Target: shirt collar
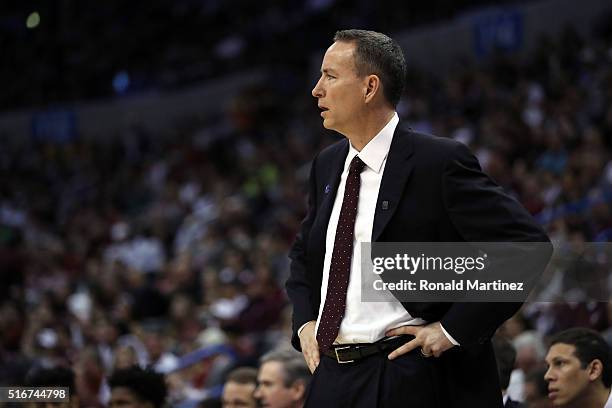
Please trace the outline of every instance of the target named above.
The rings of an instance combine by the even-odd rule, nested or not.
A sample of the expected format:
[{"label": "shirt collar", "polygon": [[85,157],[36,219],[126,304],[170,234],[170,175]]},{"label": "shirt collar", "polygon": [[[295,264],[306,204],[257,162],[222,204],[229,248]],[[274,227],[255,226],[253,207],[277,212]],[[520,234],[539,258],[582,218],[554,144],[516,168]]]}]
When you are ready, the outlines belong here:
[{"label": "shirt collar", "polygon": [[394,133],[399,121],[399,116],[395,112],[393,116],[390,120],[373,139],[369,141],[365,147],[359,153],[349,142],[349,152],[348,157],[352,158],[358,154],[361,160],[372,170],[377,173],[381,172],[382,165],[389,152]]}]

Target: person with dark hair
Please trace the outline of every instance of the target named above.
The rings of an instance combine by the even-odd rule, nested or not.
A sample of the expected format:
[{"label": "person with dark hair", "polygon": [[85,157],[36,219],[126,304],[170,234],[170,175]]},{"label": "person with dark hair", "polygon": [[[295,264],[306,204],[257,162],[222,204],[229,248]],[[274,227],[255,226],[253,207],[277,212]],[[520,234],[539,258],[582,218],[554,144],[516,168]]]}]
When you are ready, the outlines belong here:
[{"label": "person with dark hair", "polygon": [[599,333],[593,330],[584,328],[573,328],[561,332],[552,337],[550,341],[550,347],[546,357],[548,368],[544,377],[548,384],[548,396],[555,407],[574,408],[612,408],[611,386],[612,382],[612,357],[610,347]]},{"label": "person with dark hair", "polygon": [[509,385],[512,372],[514,368],[516,357],[516,351],[510,342],[503,338],[496,335],[492,340],[492,342],[495,354],[503,400],[504,408],[524,408],[525,406],[519,402],[513,400],[508,396],[507,391]]},{"label": "person with dark hair", "polygon": [[253,408],[257,407],[257,402],[254,396],[254,392],[257,385],[257,369],[250,367],[240,367],[231,371],[228,375],[224,384],[222,395],[222,404],[223,408],[237,408],[242,407],[249,408]]},{"label": "person with dark hair", "polygon": [[130,368],[116,370],[110,377],[108,381],[111,392],[109,407],[138,408],[159,408],[164,407],[167,393],[167,387],[163,375],[150,370],[144,370],[138,367],[132,367]]},{"label": "person with dark hair", "polygon": [[495,361],[490,339],[497,328],[517,311],[519,303],[500,303],[493,307],[485,303],[433,302],[361,302],[361,242],[546,242],[550,242],[543,230],[523,207],[482,172],[478,161],[465,145],[450,139],[431,136],[404,129],[395,110],[404,89],[407,67],[402,50],[396,42],[382,33],[363,30],[338,31],[323,58],[320,77],[313,90],[325,128],[342,134],[345,138],[321,151],[313,160],[310,173],[308,211],[290,253],[291,271],[285,287],[293,306],[293,346],[302,352],[309,367],[314,374],[305,406],[396,407],[502,407]]},{"label": "person with dark hair", "polygon": [[552,408],[552,404],[547,395],[548,391],[548,385],[544,377],[547,368],[538,367],[533,369],[525,374],[523,386],[523,397],[526,405],[530,408]]},{"label": "person with dark hair", "polygon": [[299,354],[291,350],[273,350],[261,356],[258,374],[258,385],[254,395],[260,402],[262,406],[272,408],[300,408],[303,406],[308,386],[311,378],[311,374],[304,360]]},{"label": "person with dark hair", "polygon": [[72,369],[64,367],[55,367],[51,368],[34,368],[26,375],[26,385],[32,387],[64,387],[68,388],[69,401],[64,403],[55,402],[37,403],[30,403],[29,406],[33,407],[40,407],[44,408],[59,407],[74,408],[79,407],[79,400],[75,386],[75,375]]}]

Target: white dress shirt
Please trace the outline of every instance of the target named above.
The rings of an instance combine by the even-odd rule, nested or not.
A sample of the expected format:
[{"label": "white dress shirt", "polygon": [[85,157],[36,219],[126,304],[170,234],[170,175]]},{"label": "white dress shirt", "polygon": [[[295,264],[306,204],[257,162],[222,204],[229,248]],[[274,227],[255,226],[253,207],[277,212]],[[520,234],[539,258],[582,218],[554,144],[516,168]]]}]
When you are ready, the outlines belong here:
[{"label": "white dress shirt", "polygon": [[604,407],[602,408],[612,408],[612,392],[611,392],[607,401]]},{"label": "white dress shirt", "polygon": [[[361,174],[359,199],[355,225],[350,277],[347,292],[346,311],[335,343],[341,344],[350,343],[372,343],[384,337],[387,330],[407,325],[423,325],[427,323],[424,319],[412,317],[396,299],[386,302],[361,302],[361,242],[371,242],[375,210],[383,174],[394,133],[400,119],[396,112],[391,119],[379,133],[359,152],[349,142],[349,151],[344,163],[344,167],[330,218],[328,224],[321,290],[321,302],[315,328],[315,334],[318,328],[326,297],[331,259],[350,163],[356,154],[366,165]],[[441,326],[443,333],[455,346],[460,344]],[[307,323],[298,329],[299,335]]]},{"label": "white dress shirt", "polygon": [[331,261],[337,226],[340,214],[350,163],[356,154],[366,165],[362,172],[357,213],[355,223],[351,269],[347,293],[346,309],[336,341],[338,343],[371,343],[383,338],[387,330],[405,325],[421,325],[426,323],[424,320],[412,317],[399,302],[361,302],[361,242],[371,242],[375,210],[382,178],[388,154],[395,129],[400,120],[396,113],[389,122],[360,152],[350,145],[328,225],[321,291],[321,300],[316,327],[317,331],[324,304],[327,290]]}]

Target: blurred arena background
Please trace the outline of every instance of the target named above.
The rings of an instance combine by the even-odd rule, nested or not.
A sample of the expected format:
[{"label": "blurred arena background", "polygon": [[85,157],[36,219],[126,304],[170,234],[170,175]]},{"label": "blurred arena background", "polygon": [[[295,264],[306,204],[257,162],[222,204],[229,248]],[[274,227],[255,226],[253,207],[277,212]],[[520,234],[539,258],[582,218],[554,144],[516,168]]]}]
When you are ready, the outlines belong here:
[{"label": "blurred arena background", "polygon": [[[313,154],[341,136],[323,130],[312,91],[322,55],[338,28],[365,28],[385,32],[402,43],[410,69],[407,90],[397,110],[406,127],[463,141],[474,150],[486,172],[515,196],[544,225],[555,243],[608,242],[612,237],[612,2],[591,0],[505,1],[501,2],[433,0],[428,2],[315,0],[187,0],[139,2],[11,1],[0,6],[0,385],[26,385],[28,372],[37,367],[68,366],[74,368],[81,407],[104,407],[108,398],[107,376],[116,368],[136,363],[166,374],[173,406],[195,406],[217,400],[227,369],[240,365],[256,365],[261,354],[275,347],[289,347],[290,310],[283,288],[288,272],[287,253],[305,210],[305,182]],[[567,327],[588,327],[601,331],[612,344],[612,302],[593,302],[578,298],[575,302],[531,303],[500,329],[500,334],[512,341],[518,353],[511,394],[535,407],[539,397],[546,337]]]}]

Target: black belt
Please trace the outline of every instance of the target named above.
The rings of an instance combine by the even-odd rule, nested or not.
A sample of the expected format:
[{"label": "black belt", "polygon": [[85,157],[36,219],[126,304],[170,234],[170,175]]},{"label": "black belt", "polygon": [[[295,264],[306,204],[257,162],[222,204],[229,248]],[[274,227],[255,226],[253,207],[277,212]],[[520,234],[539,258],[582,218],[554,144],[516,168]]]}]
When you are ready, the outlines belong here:
[{"label": "black belt", "polygon": [[351,363],[362,359],[369,356],[387,351],[392,350],[413,339],[415,336],[407,335],[401,335],[403,336],[382,339],[374,343],[367,343],[345,344],[332,345],[332,348],[324,351],[323,354],[334,359],[340,364],[347,363]]}]

